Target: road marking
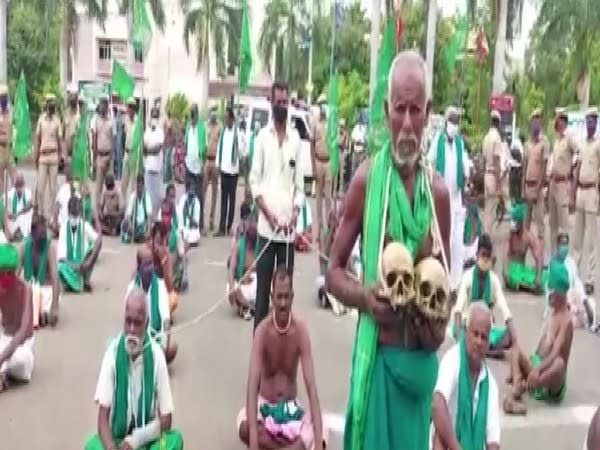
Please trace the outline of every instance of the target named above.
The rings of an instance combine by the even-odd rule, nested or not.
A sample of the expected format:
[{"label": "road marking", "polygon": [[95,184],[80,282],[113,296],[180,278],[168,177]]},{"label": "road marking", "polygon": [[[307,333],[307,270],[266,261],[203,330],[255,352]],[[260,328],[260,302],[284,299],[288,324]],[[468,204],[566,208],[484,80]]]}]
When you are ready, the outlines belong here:
[{"label": "road marking", "polygon": [[[536,409],[530,409],[528,416],[511,416],[501,413],[501,425],[502,429],[517,429],[541,427],[548,427],[582,425],[588,425],[598,406],[588,405],[578,405],[569,407],[557,407],[547,406]],[[345,419],[344,415],[326,412],[323,416],[324,423],[329,432],[340,435],[344,433]]]},{"label": "road marking", "polygon": [[220,267],[224,267],[226,266],[226,262],[220,261],[206,260],[205,259],[204,264],[212,266]]},{"label": "road marking", "polygon": [[123,252],[119,250],[107,247],[106,247],[102,249],[102,253],[105,253],[111,255],[117,255]]}]

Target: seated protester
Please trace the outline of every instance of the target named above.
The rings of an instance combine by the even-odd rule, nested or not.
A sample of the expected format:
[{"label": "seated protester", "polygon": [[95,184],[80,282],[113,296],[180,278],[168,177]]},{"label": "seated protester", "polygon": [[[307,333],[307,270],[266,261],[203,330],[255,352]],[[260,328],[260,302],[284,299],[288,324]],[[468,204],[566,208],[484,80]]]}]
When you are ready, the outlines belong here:
[{"label": "seated protester", "polygon": [[64,170],[65,179],[66,179],[65,183],[61,185],[58,191],[53,213],[53,216],[48,225],[48,226],[55,238],[59,235],[60,229],[63,223],[67,221],[68,217],[68,203],[71,197],[74,196],[80,199],[79,185],[73,178],[70,167],[66,166]]},{"label": "seated protester", "polygon": [[[511,229],[508,242],[503,272],[505,287],[511,290],[521,290],[536,293],[540,292],[547,275],[546,271],[542,272],[543,250],[540,246],[538,240],[530,230],[526,230],[524,226],[524,221],[526,214],[526,204],[520,203],[513,206],[511,210]],[[526,257],[529,251],[535,262],[535,267],[526,266]]]},{"label": "seated protester", "polygon": [[157,277],[163,282],[169,294],[168,301],[171,313],[177,308],[178,302],[178,296],[174,289],[173,272],[173,266],[172,259],[167,246],[167,239],[165,225],[161,222],[154,222],[150,240],[146,243],[153,256],[154,267]]},{"label": "seated protester", "polygon": [[15,187],[10,190],[7,195],[8,203],[8,223],[7,230],[9,235],[9,240],[13,241],[20,241],[29,235],[31,226],[31,220],[33,212],[33,197],[31,191],[25,187],[25,182],[22,174],[17,174],[15,181]]},{"label": "seated protester", "polygon": [[114,178],[112,174],[108,174],[105,178],[105,186],[101,196],[98,212],[103,234],[110,236],[118,236],[124,215],[124,207],[120,192],[115,186]]},{"label": "seated protester", "polygon": [[26,382],[31,380],[34,365],[33,342],[33,332],[31,298],[31,292],[26,283],[18,278],[16,271],[18,265],[19,257],[17,248],[11,244],[0,244],[0,315],[1,319],[0,336],[0,393],[6,390],[9,386],[9,381]]},{"label": "seated protester", "polygon": [[162,347],[168,365],[175,358],[177,351],[177,345],[171,341],[169,333],[171,321],[168,292],[166,287],[164,281],[157,276],[152,252],[148,247],[144,246],[137,251],[137,272],[134,279],[129,285],[127,291],[127,297],[135,288],[141,288],[145,293],[147,298],[149,317],[147,324],[149,335]]},{"label": "seated protester", "polygon": [[458,342],[444,354],[441,361],[432,402],[432,450],[462,449],[481,450],[500,450],[500,411],[498,397],[499,393],[497,384],[485,361],[485,356],[488,349],[489,336],[491,324],[491,312],[483,302],[477,302],[470,305],[466,330],[461,336]]},{"label": "seated protester", "polygon": [[69,213],[68,220],[62,224],[59,235],[57,253],[57,270],[64,289],[73,292],[91,291],[90,278],[101,248],[102,239],[90,224],[81,218],[81,199],[73,196],[68,203]]},{"label": "seated protester", "polygon": [[529,357],[516,345],[512,348],[511,355],[510,373],[508,380],[512,387],[512,391],[505,398],[503,406],[506,413],[511,414],[526,414],[527,409],[522,400],[522,395],[528,390],[535,399],[552,403],[561,403],[566,393],[566,377],[573,336],[573,326],[566,299],[569,288],[569,275],[564,263],[556,259],[552,259],[549,268],[548,287],[550,291],[550,304],[551,310],[542,328],[542,332],[538,346],[534,354]]},{"label": "seated protester", "polygon": [[147,239],[152,229],[153,218],[152,215],[152,206],[149,196],[146,194],[144,186],[144,176],[140,174],[136,180],[136,191],[132,193],[129,199],[126,213],[121,228],[121,241],[125,243],[129,243],[133,240],[134,243],[141,243]]},{"label": "seated protester", "polygon": [[59,279],[57,268],[57,255],[56,244],[49,239],[47,232],[45,218],[37,214],[32,217],[31,233],[23,242],[20,254],[20,268],[22,268],[22,277],[31,286],[33,307],[33,328],[43,327],[47,325],[55,326],[58,321],[58,316],[60,293]]},{"label": "seated protester", "polygon": [[468,269],[464,273],[460,284],[456,303],[453,310],[451,327],[454,339],[458,340],[462,331],[467,312],[471,304],[480,301],[484,302],[492,313],[492,323],[494,307],[498,306],[502,313],[503,319],[506,326],[492,325],[489,334],[489,344],[490,356],[503,356],[503,350],[511,347],[516,340],[516,330],[514,326],[511,313],[505,298],[499,278],[492,269],[493,244],[489,235],[483,234],[478,243],[477,261],[476,265]]},{"label": "seated protester", "polygon": [[244,234],[246,229],[250,226],[257,226],[257,220],[252,212],[252,208],[251,203],[243,202],[240,207],[240,221],[235,225],[234,230],[232,244],[232,248],[236,246],[239,241],[239,238]]},{"label": "seated protester", "polygon": [[257,232],[255,224],[250,224],[239,237],[237,244],[233,247],[231,255],[229,259],[227,292],[229,292],[229,301],[231,305],[237,309],[238,314],[246,320],[249,320],[253,318],[256,297],[256,277],[255,256],[257,237]]},{"label": "seated protester", "polygon": [[173,403],[168,371],[164,356],[160,348],[150,337],[146,326],[149,319],[149,311],[144,292],[136,288],[127,295],[125,307],[124,329],[109,345],[103,358],[94,400],[98,405],[97,433],[86,438],[85,450],[141,449],[154,450],[181,450],[183,446],[182,434],[172,428]]},{"label": "seated protester", "polygon": [[[252,449],[284,449],[296,448],[321,450],[325,448],[326,440],[314,373],[313,362],[309,334],[305,323],[292,314],[293,289],[292,282],[292,275],[286,267],[279,266],[273,276],[271,298],[271,317],[262,321],[255,330],[251,353],[246,406],[238,415],[237,427],[241,441]],[[300,362],[310,406],[310,414],[297,403],[297,369]]]},{"label": "seated protester", "polygon": [[177,207],[177,216],[179,229],[186,247],[194,247],[199,244],[201,235],[199,227],[201,208],[199,200],[196,195],[195,191],[190,179],[186,179],[186,192],[179,200]]},{"label": "seated protester", "polygon": [[312,243],[312,219],[310,206],[306,200],[297,219],[296,227],[295,248],[297,252],[308,252]]},{"label": "seated protester", "polygon": [[158,213],[157,220],[162,223],[164,235],[166,239],[166,245],[170,256],[171,272],[171,278],[170,283],[167,287],[169,288],[171,293],[184,291],[187,289],[186,262],[185,247],[182,236],[178,231],[178,218],[175,205],[175,185],[169,184],[166,190],[166,196],[161,203]]}]

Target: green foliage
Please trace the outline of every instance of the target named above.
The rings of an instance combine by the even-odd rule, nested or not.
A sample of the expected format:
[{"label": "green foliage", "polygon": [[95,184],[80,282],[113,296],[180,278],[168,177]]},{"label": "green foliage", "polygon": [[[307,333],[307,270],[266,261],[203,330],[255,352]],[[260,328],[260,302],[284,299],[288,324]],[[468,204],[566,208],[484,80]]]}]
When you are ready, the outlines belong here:
[{"label": "green foliage", "polygon": [[168,98],[165,106],[165,110],[170,117],[174,121],[178,124],[183,127],[186,121],[190,106],[190,103],[184,93],[176,93]]},{"label": "green foliage", "polygon": [[363,105],[367,104],[369,95],[368,85],[358,72],[354,70],[339,77],[339,94],[338,103],[339,117],[345,119],[350,130],[353,126],[358,118],[358,108]]}]

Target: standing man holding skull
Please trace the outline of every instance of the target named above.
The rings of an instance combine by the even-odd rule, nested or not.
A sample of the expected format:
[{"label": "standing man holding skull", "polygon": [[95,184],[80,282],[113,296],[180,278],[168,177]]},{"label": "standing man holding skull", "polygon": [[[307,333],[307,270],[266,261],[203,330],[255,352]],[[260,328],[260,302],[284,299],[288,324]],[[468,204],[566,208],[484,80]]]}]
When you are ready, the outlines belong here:
[{"label": "standing man holding skull", "polygon": [[[427,72],[423,58],[415,51],[403,51],[395,57],[389,75],[389,91],[385,107],[391,139],[370,159],[363,162],[353,177],[346,196],[346,205],[337,230],[331,251],[327,282],[331,293],[342,302],[361,311],[355,341],[351,382],[344,440],[344,450],[376,449],[380,450],[428,448],[432,398],[438,370],[436,351],[442,343],[449,315],[447,271],[433,255],[449,256],[450,214],[450,197],[443,179],[423,164],[422,147],[423,132],[431,106],[426,94]],[[364,266],[364,285],[347,275],[345,269],[355,241],[363,231],[362,259]],[[394,241],[393,245],[382,249],[385,241]],[[427,293],[420,289],[426,285],[430,288]]]}]

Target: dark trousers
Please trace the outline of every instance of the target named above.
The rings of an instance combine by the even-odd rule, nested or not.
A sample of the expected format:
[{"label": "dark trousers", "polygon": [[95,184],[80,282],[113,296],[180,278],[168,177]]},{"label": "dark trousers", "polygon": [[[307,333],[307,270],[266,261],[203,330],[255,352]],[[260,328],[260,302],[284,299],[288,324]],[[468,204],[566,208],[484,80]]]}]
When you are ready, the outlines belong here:
[{"label": "dark trousers", "polygon": [[[258,235],[258,245],[257,254],[261,255],[257,262],[256,268],[257,276],[257,284],[254,323],[254,330],[262,320],[268,313],[269,309],[272,278],[276,265],[286,265],[293,275],[294,259],[294,246],[293,242],[289,243],[268,241],[268,239]],[[263,248],[268,244],[268,248],[263,252]]]},{"label": "dark trousers", "polygon": [[230,231],[233,224],[235,209],[236,195],[238,175],[230,175],[232,174],[221,173],[221,194],[220,217],[219,231],[224,233]]},{"label": "dark trousers", "polygon": [[202,173],[198,174],[191,173],[186,167],[186,172],[185,179],[186,183],[190,183],[199,201],[200,205],[200,218],[199,229],[202,230],[204,229],[204,211],[203,184],[203,180]]}]

